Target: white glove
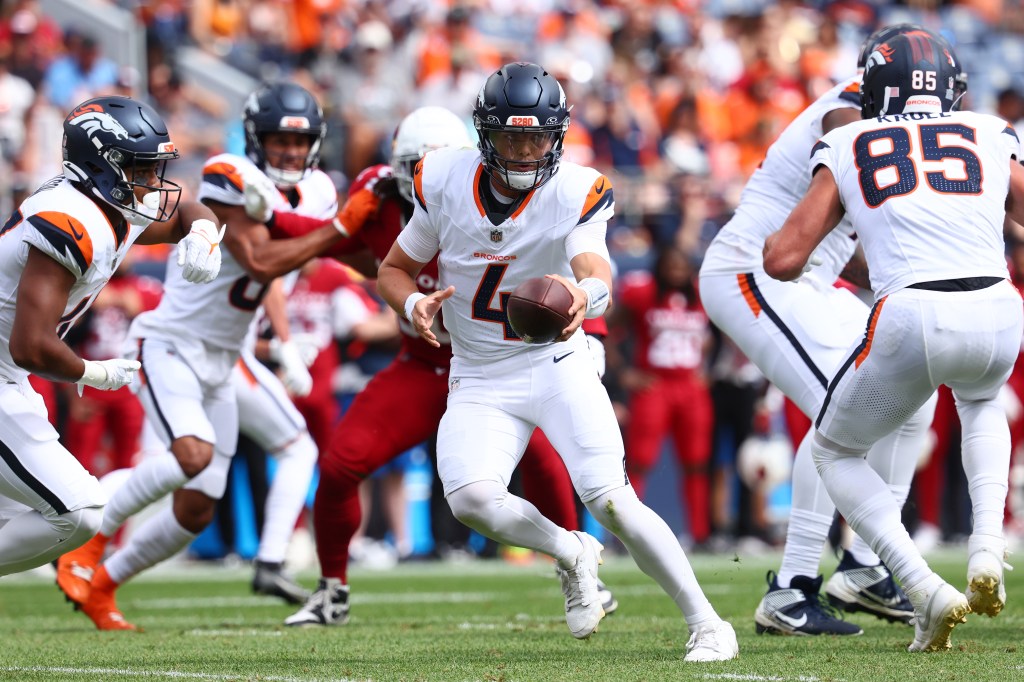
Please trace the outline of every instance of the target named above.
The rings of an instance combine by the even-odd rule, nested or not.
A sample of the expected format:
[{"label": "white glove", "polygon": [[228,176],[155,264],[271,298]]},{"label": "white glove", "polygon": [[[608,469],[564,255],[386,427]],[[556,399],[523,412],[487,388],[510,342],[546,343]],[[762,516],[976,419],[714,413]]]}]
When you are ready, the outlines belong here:
[{"label": "white glove", "polygon": [[246,212],[249,217],[262,223],[269,221],[273,213],[273,208],[281,196],[280,192],[271,180],[264,174],[260,172],[245,172],[242,176]]},{"label": "white glove", "polygon": [[821,265],[824,261],[815,253],[817,252],[812,252],[809,257],[802,270],[802,274],[805,274],[809,272],[815,267]]},{"label": "white glove", "polygon": [[289,341],[296,346],[302,359],[307,367],[311,366],[318,356],[321,350],[319,338],[316,334],[308,333],[292,333]]},{"label": "white glove", "polygon": [[282,382],[287,390],[294,396],[303,397],[308,396],[312,389],[313,381],[298,345],[291,340],[283,342],[276,338],[271,341],[269,350],[271,358],[280,365],[282,373]]},{"label": "white glove", "polygon": [[136,373],[141,367],[141,363],[137,361],[116,358],[111,360],[95,361],[84,360],[85,367],[83,375],[77,382],[79,394],[81,397],[85,384],[101,390],[116,390],[131,383]]},{"label": "white glove", "polygon": [[194,221],[188,235],[177,243],[177,263],[182,269],[182,275],[185,280],[192,283],[206,283],[215,279],[219,273],[221,262],[220,244],[226,229],[226,224],[218,231],[214,223],[206,219],[199,219]]}]

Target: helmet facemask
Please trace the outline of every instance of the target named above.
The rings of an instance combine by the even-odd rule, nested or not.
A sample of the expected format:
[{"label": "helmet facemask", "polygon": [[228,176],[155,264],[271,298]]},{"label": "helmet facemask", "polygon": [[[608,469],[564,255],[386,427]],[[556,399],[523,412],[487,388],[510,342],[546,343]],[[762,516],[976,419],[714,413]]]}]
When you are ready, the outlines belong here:
[{"label": "helmet facemask", "polygon": [[563,140],[569,121],[568,116],[559,127],[538,126],[534,127],[512,128],[478,124],[481,150],[486,168],[497,183],[507,189],[518,191],[528,191],[543,185],[558,171],[558,162],[563,153]]},{"label": "helmet facemask", "polygon": [[[178,151],[153,153],[132,153],[113,147],[101,152],[102,156],[122,178],[110,191],[110,195],[117,203],[112,203],[132,225],[143,225],[153,222],[165,222],[171,219],[178,207],[182,189],[178,184],[165,179],[168,160],[178,158]],[[137,189],[145,190],[140,202]],[[145,168],[152,168],[152,172],[145,172]]]}]

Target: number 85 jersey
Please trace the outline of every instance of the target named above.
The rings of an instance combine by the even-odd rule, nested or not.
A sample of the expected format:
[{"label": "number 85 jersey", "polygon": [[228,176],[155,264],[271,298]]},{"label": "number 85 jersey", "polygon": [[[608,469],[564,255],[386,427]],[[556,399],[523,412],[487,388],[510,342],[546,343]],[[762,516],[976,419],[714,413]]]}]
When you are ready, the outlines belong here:
[{"label": "number 85 jersey", "polygon": [[842,203],[862,243],[869,266],[871,284],[876,300],[914,283],[978,276],[1008,277],[1002,236],[1011,165],[1024,157],[1016,131],[1003,119],[973,112],[939,112],[937,108],[858,121],[831,131],[814,145],[809,166],[813,174],[821,165],[829,168],[835,178]]}]

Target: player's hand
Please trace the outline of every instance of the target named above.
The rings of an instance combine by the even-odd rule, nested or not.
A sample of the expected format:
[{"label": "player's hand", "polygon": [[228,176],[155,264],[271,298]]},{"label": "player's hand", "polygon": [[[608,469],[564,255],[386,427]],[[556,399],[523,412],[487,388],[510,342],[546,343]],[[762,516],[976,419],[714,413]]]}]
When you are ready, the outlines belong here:
[{"label": "player's hand", "polygon": [[250,171],[242,173],[243,190],[246,212],[249,217],[262,223],[267,223],[273,214],[273,208],[280,199],[280,192],[271,180],[261,172]]},{"label": "player's hand", "polygon": [[190,232],[177,244],[177,263],[182,269],[182,277],[187,281],[193,283],[206,283],[215,279],[219,273],[221,262],[220,243],[226,229],[226,225],[219,230],[211,220],[199,219],[193,222]]},{"label": "player's hand", "polygon": [[307,367],[311,366],[319,355],[321,350],[319,337],[315,334],[309,333],[291,333],[290,342],[296,346],[300,356]]},{"label": "player's hand", "polygon": [[271,358],[280,365],[282,382],[290,394],[299,397],[305,397],[311,392],[313,385],[313,380],[298,345],[292,340],[282,342],[276,338],[271,340],[269,350]]},{"label": "player's hand", "polygon": [[369,220],[376,214],[380,207],[381,197],[369,187],[365,187],[350,195],[339,211],[333,223],[336,229],[345,237],[351,237],[358,233]]},{"label": "player's hand", "polygon": [[572,321],[555,340],[557,342],[567,341],[582,324],[584,320],[587,307],[587,293],[561,275],[555,274],[550,274],[545,276],[547,277],[556,280],[565,286],[573,296],[573,302],[567,311],[572,317]]},{"label": "player's hand", "polygon": [[434,347],[440,347],[441,345],[432,329],[434,319],[441,307],[443,301],[451,297],[455,291],[455,286],[450,286],[444,290],[437,291],[417,301],[413,307],[409,320],[418,334]]},{"label": "player's hand", "polygon": [[81,397],[85,384],[101,390],[116,390],[131,383],[136,373],[141,367],[141,363],[137,361],[116,358],[108,360],[96,361],[84,360],[85,366],[83,375],[77,382],[79,394]]},{"label": "player's hand", "polygon": [[816,254],[816,252],[812,252],[809,256],[807,261],[802,269],[802,274],[806,274],[812,270],[816,267],[822,265],[823,261],[821,257]]}]

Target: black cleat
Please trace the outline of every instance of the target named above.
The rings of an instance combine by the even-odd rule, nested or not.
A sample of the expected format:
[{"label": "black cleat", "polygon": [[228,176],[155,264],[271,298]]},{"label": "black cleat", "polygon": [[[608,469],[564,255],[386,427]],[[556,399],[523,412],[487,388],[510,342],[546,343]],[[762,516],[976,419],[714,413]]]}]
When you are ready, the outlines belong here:
[{"label": "black cleat", "polygon": [[281,563],[271,563],[256,560],[255,565],[255,570],[252,583],[252,589],[254,593],[279,597],[288,603],[297,604],[302,604],[310,597],[310,593],[295,582],[295,580],[284,572]]},{"label": "black cleat", "polygon": [[841,561],[825,587],[825,591],[830,603],[837,608],[849,612],[864,612],[888,621],[909,624],[914,615],[914,609],[906,595],[894,581],[888,569],[881,563],[875,566],[865,566],[858,563],[849,552],[844,552]]},{"label": "black cleat", "polygon": [[794,576],[790,588],[779,588],[776,573],[769,571],[767,577],[769,588],[759,604],[755,614],[756,630],[758,634],[769,633],[774,634],[812,636],[821,635],[838,635],[845,636],[860,635],[864,632],[859,626],[844,621],[836,610],[825,601],[820,593],[823,578],[819,576],[815,579],[805,576]]}]

